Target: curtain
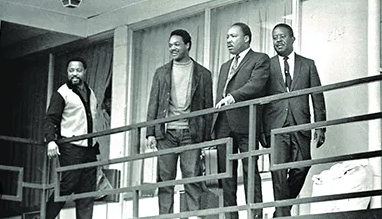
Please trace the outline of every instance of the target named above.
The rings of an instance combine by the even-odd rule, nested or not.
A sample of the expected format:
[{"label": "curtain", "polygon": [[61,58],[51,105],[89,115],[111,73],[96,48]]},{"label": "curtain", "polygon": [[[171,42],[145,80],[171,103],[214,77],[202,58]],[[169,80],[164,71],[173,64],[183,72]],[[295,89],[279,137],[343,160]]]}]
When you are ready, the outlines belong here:
[{"label": "curtain", "polygon": [[[15,60],[7,61],[6,69],[9,74],[3,74],[2,86],[3,106],[6,106],[6,111],[1,114],[3,123],[2,134],[5,135],[26,138],[41,142],[43,141],[42,124],[42,119],[45,113],[46,105],[46,98],[49,58],[47,54],[35,54],[28,57]],[[1,163],[7,165],[24,167],[24,181],[34,183],[42,183],[43,163],[46,154],[44,146],[41,146],[2,141],[1,145],[2,155]],[[23,192],[22,202],[0,202],[5,211],[1,210],[0,216],[7,213],[15,212],[20,214],[22,211],[33,210],[37,210],[41,199],[41,190],[25,188]],[[17,175],[15,172],[8,172],[6,176],[1,178],[6,181],[4,185],[4,190],[9,194],[16,195]]]},{"label": "curtain", "polygon": [[[2,69],[7,71],[11,74],[4,74],[2,82],[1,93],[3,104],[8,107],[2,109],[2,119],[3,125],[1,129],[2,135],[14,136],[18,137],[27,138],[38,141],[43,141],[42,123],[46,110],[49,58],[47,54],[42,53],[11,61],[7,61]],[[67,59],[77,56],[83,57],[87,60],[88,68],[87,81],[89,85],[94,91],[99,103],[98,107],[99,117],[97,125],[99,130],[109,129],[110,125],[110,117],[103,104],[106,89],[107,89],[111,79],[113,44],[111,40],[86,48],[57,55],[55,62],[54,91],[67,80],[66,65]],[[1,164],[24,167],[24,182],[42,183],[43,162],[46,157],[46,148],[40,146],[6,142],[2,141],[2,147]],[[39,210],[41,199],[41,190],[29,189],[25,188],[23,191],[23,199],[21,203],[17,202],[1,202],[0,210],[1,210],[0,216],[11,213],[20,214],[28,211]],[[15,195],[17,176],[15,173],[2,171],[1,181],[7,194]],[[109,155],[109,136],[97,138],[101,145],[101,159],[107,159]]]},{"label": "curtain", "polygon": [[[132,96],[133,103],[130,107],[132,113],[133,123],[142,122],[146,121],[147,110],[150,91],[153,77],[156,69],[171,60],[171,57],[168,48],[168,41],[171,32],[176,29],[184,29],[190,33],[192,45],[191,44],[190,56],[201,65],[203,61],[204,35],[204,14],[197,14],[197,15],[183,19],[170,22],[164,24],[135,31],[133,37],[133,55],[134,53],[133,62],[134,62]],[[141,162],[137,161],[133,163],[131,179],[132,184],[140,184],[141,166]],[[141,145],[145,145],[145,137],[146,129],[142,129],[141,138]],[[145,150],[141,147],[141,153]]]},{"label": "curtain", "polygon": [[[190,56],[199,63],[202,64],[203,59],[204,17],[203,15],[196,15],[196,16],[176,21],[153,27],[148,28],[134,32],[133,38],[134,52],[134,56],[133,89],[132,87],[133,96],[132,113],[133,123],[142,122],[146,121],[146,117],[149,97],[153,77],[156,69],[171,60],[171,57],[168,48],[168,42],[170,33],[174,30],[179,28],[187,30],[191,37],[192,44],[190,52]],[[143,137],[146,130],[142,130]]]},{"label": "curtain", "polygon": [[291,24],[292,2],[291,0],[258,0],[254,1],[245,1],[217,8],[212,10],[211,15],[211,70],[214,75],[214,98],[215,95],[218,76],[221,65],[225,62],[230,59],[230,55],[226,45],[226,37],[228,30],[233,23],[240,22],[246,23],[250,27],[252,34],[251,48],[255,51],[266,53],[271,57],[275,55],[272,39],[272,28],[278,23],[286,23]]},{"label": "curtain", "polygon": [[[108,40],[81,49],[60,54],[55,57],[54,91],[58,89],[61,85],[67,81],[67,61],[74,57],[83,57],[87,63],[87,68],[86,81],[90,87],[94,92],[98,102],[97,110],[98,114],[97,122],[96,126],[98,131],[110,129],[110,116],[107,111],[105,102],[109,101],[110,95],[105,93],[110,83],[112,72],[112,64],[113,44],[112,40]],[[109,158],[110,142],[110,136],[105,136],[95,138],[100,144],[100,149],[101,153],[98,158],[101,160]],[[106,95],[107,101],[105,98]]]},{"label": "curtain", "polygon": [[134,50],[133,97],[134,102],[132,111],[134,115],[133,118],[133,123],[146,121],[146,116],[149,94],[153,77],[156,69],[162,65],[170,61],[171,57],[168,48],[168,42],[170,34],[173,30],[181,28],[189,32],[191,36],[192,46],[191,45],[190,55],[193,59],[202,64],[203,59],[204,15],[196,15],[196,16],[176,21],[153,27],[148,28],[134,32],[133,39]]}]

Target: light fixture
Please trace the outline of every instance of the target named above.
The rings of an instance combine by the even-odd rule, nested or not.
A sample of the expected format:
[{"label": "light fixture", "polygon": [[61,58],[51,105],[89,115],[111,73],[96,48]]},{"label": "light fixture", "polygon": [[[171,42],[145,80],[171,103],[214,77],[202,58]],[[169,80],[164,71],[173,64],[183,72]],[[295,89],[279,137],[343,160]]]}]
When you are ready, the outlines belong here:
[{"label": "light fixture", "polygon": [[61,0],[64,7],[71,8],[75,8],[79,7],[80,3],[81,5],[82,0]]}]

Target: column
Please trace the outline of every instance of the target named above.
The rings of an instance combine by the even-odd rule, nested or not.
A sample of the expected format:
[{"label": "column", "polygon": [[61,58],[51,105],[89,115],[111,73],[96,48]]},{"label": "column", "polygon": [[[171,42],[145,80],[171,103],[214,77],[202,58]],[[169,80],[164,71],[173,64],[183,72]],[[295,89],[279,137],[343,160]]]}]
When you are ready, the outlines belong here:
[{"label": "column", "polygon": [[[380,9],[380,0],[369,0],[368,3],[368,75],[370,76],[380,74],[380,50],[381,46],[380,41],[380,24],[381,20]],[[368,94],[369,112],[381,112],[381,83],[373,83],[368,85]],[[374,120],[369,122],[369,151],[381,150],[381,120]],[[374,159],[370,159],[370,163],[374,170],[374,189],[381,189],[381,158],[376,158]],[[381,196],[372,196],[371,207],[374,208],[381,208]]]},{"label": "column", "polygon": [[[131,79],[129,68],[130,68],[129,58],[130,48],[130,32],[127,26],[119,26],[114,31],[114,47],[113,60],[112,91],[111,122],[111,128],[115,128],[124,126],[130,123],[129,112],[129,90]],[[110,159],[113,159],[125,156],[127,149],[127,133],[123,132],[121,133],[110,135]],[[123,218],[123,194],[121,194],[119,203],[111,203],[107,204],[107,218],[111,218],[116,219]],[[115,164],[110,166],[111,169],[117,169],[121,171],[121,187],[125,187],[128,183],[126,182],[128,178],[127,165],[126,163],[121,163],[119,164]]]}]

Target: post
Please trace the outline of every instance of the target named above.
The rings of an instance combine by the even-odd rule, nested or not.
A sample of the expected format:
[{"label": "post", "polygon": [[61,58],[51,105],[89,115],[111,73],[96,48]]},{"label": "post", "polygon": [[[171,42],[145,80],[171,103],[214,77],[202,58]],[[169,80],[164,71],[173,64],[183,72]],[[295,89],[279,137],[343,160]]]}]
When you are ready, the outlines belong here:
[{"label": "post", "polygon": [[[140,144],[141,128],[138,128],[136,132],[137,132],[136,135],[132,135],[135,136],[131,139],[131,143],[132,147],[131,154],[133,156],[140,153]],[[139,216],[139,195],[140,191],[138,190],[134,190],[133,193],[133,218],[138,218]],[[134,165],[131,165],[131,171],[132,173]],[[134,162],[136,162],[135,160]]]},{"label": "post", "polygon": [[[380,26],[381,18],[380,10],[381,10],[380,0],[369,0],[368,3],[368,72],[368,76],[380,74],[380,56],[381,58],[380,50],[381,46],[380,42],[381,38]],[[381,83],[369,83],[368,86],[368,108],[369,112],[380,112],[382,107],[381,106]],[[381,120],[374,120],[368,122],[369,128],[368,138],[369,142],[369,151],[381,150]],[[370,159],[370,163],[374,170],[374,189],[379,189],[382,187],[381,176],[381,158],[373,158],[375,159]],[[380,208],[382,205],[382,201],[381,196],[373,196],[371,202],[371,208]]]},{"label": "post", "polygon": [[[247,204],[248,208],[247,215],[248,218],[253,218],[253,211],[249,207],[251,203],[254,203],[254,194],[255,190],[254,186],[255,182],[254,165],[256,161],[256,157],[252,156],[248,158],[248,173],[247,180],[248,178],[247,193],[248,191],[247,198]],[[256,125],[257,121],[256,120],[257,106],[255,105],[250,105],[249,108],[249,133],[248,152],[256,150]]]},{"label": "post", "polygon": [[[45,219],[46,217],[46,202],[47,190],[49,190],[45,188],[47,184],[49,184],[50,164],[47,159],[47,156],[43,156],[43,161],[42,172],[43,170],[42,177],[42,183],[43,187],[41,195],[40,217],[40,219]],[[50,99],[52,95],[53,89],[54,66],[54,56],[51,52],[49,55],[49,65],[48,78],[47,93],[46,108],[48,108],[50,101]],[[45,144],[44,147],[46,147]]]},{"label": "post", "polygon": [[[114,32],[113,47],[113,61],[112,90],[111,123],[110,127],[113,128],[124,126],[131,123],[130,112],[130,93],[131,87],[130,85],[132,76],[131,67],[131,54],[132,34],[130,29],[126,25],[115,28]],[[128,146],[127,142],[128,134],[124,132],[112,135],[110,135],[110,146],[109,159],[120,158],[118,157],[127,156]],[[105,218],[122,219],[124,215],[124,212],[129,212],[131,211],[123,208],[123,198],[120,198],[119,203],[111,203],[107,204],[107,212]],[[127,174],[130,174],[128,170],[128,164],[124,163],[120,164],[112,164],[109,168],[121,170],[121,187],[126,187],[129,183]]]}]

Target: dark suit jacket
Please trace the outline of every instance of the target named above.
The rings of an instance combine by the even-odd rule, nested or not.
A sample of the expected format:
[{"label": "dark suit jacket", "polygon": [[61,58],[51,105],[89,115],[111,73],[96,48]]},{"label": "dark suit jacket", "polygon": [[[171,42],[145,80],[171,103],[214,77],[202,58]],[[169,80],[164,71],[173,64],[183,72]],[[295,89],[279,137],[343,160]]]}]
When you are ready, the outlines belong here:
[{"label": "dark suit jacket", "polygon": [[[250,49],[237,68],[236,72],[229,82],[225,93],[232,95],[236,102],[244,101],[264,96],[265,92],[264,88],[269,76],[269,71],[270,61],[269,56],[263,53],[254,52],[254,51]],[[248,133],[249,125],[249,107],[244,107],[226,111],[228,120],[231,130],[240,133]],[[223,91],[233,58],[232,59],[224,63],[221,67],[217,86],[216,103],[220,101],[223,97]],[[215,113],[213,124],[215,124],[218,115]],[[258,124],[260,124],[261,119],[258,119]],[[258,115],[261,116],[260,109]]]},{"label": "dark suit jacket", "polygon": [[[290,110],[297,124],[310,123],[311,115],[310,117],[309,99],[309,95],[288,99],[270,103],[264,106],[264,112],[263,116],[265,132],[268,136],[271,130],[277,128],[281,128],[286,120],[288,110]],[[292,78],[291,91],[303,89],[317,86],[321,86],[320,80],[314,61],[296,54],[295,59],[294,73]],[[266,95],[272,95],[287,92],[280,66],[278,55],[271,58],[270,76],[266,86]],[[315,121],[322,121],[326,120],[326,113],[324,95],[321,93],[311,95],[313,105]],[[303,131],[307,136],[311,138],[311,131]]]},{"label": "dark suit jacket", "polygon": [[[147,121],[164,118],[168,115],[169,105],[171,94],[171,76],[173,63],[172,61],[158,68],[155,73],[152,84],[147,115]],[[211,72],[193,60],[194,66],[191,88],[191,112],[213,107],[212,92],[212,81]],[[193,117],[188,120],[191,138],[193,142],[199,142],[209,140],[212,120],[212,115],[204,115],[206,116]],[[158,139],[165,138],[165,124],[159,124],[154,127],[147,127],[147,131],[146,136],[154,136]]]}]

